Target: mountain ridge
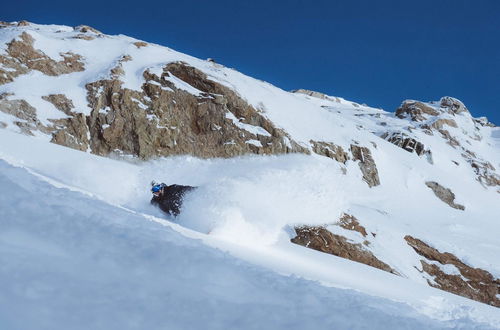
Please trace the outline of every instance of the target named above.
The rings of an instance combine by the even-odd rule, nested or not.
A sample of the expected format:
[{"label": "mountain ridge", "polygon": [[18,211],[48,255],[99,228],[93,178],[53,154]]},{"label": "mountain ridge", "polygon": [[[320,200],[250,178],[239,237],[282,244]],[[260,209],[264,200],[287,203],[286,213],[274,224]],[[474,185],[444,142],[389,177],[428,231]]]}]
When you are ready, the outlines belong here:
[{"label": "mountain ridge", "polygon": [[[374,258],[401,276],[500,307],[500,267],[493,257],[498,251],[493,235],[488,237],[487,228],[499,228],[494,221],[500,189],[499,128],[484,118],[473,118],[465,105],[453,97],[444,97],[436,102],[406,101],[393,113],[313,91],[299,90],[290,93],[211,61],[203,61],[160,46],[124,36],[108,36],[90,27],[43,26],[24,22],[0,24],[0,127],[82,151],[103,155],[133,156],[145,160],[170,156],[189,155],[207,159],[237,157],[250,154],[263,155],[303,154],[332,161],[326,167],[335,174],[330,177],[332,184],[345,181],[347,204],[313,220],[283,222],[293,227],[297,236],[289,238],[309,247],[316,240],[316,249],[356,261],[377,264]],[[443,238],[418,227],[418,218],[435,231],[433,219],[450,232]],[[412,257],[405,261],[390,251],[396,247],[403,249]],[[394,232],[384,234],[393,220],[400,222]],[[461,239],[469,243],[464,250],[456,244]],[[482,237],[469,219],[478,221]],[[403,220],[409,212],[414,212],[411,222]],[[195,199],[187,202],[186,207],[201,202]],[[487,243],[476,249],[484,236]],[[412,203],[431,205],[424,209]],[[409,207],[394,206],[389,201]],[[457,174],[464,182],[456,182]]]}]

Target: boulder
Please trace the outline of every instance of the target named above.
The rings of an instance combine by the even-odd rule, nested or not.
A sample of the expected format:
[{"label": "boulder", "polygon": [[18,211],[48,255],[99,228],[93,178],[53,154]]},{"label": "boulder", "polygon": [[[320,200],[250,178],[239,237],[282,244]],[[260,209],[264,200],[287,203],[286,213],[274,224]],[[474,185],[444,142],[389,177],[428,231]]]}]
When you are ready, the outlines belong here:
[{"label": "boulder", "polygon": [[419,156],[423,155],[426,152],[425,147],[422,143],[418,141],[414,138],[410,137],[405,133],[401,132],[386,132],[381,137],[389,142],[411,153],[414,152]]},{"label": "boulder", "polygon": [[[433,281],[428,280],[429,285],[449,292],[494,306],[500,307],[500,279],[495,279],[488,271],[478,268],[474,268],[466,264],[454,255],[447,252],[441,252],[420,240],[409,235],[403,237],[408,244],[413,248],[415,252],[424,258],[420,261],[422,266],[421,272],[425,272],[433,277]],[[456,273],[445,271],[446,267],[454,269]]]},{"label": "boulder", "polygon": [[363,180],[367,183],[369,187],[373,187],[379,185],[380,185],[380,180],[378,175],[378,171],[374,160],[372,156],[369,148],[356,145],[352,144],[351,147],[351,152],[353,156],[353,161],[359,161],[359,166],[361,171],[363,175]]},{"label": "boulder", "polygon": [[455,198],[455,194],[449,189],[442,186],[439,183],[431,181],[429,181],[425,183],[434,193],[438,198],[447,204],[451,207],[456,209],[463,210],[466,208],[462,205],[454,203]]},{"label": "boulder", "polygon": [[408,117],[413,121],[419,122],[427,120],[429,116],[436,116],[440,113],[433,108],[421,102],[417,101],[409,100],[405,100],[401,105],[396,111],[396,117],[403,119]]},{"label": "boulder", "polygon": [[84,71],[84,66],[83,59],[80,55],[69,52],[60,54],[64,59],[60,61],[56,61],[40,51],[33,48],[34,40],[28,32],[23,32],[19,37],[7,44],[7,56],[3,55],[0,55],[0,61],[5,62],[9,62],[9,60],[13,60],[25,66],[30,70],[36,70],[50,76],[57,76],[70,73]]},{"label": "boulder", "polygon": [[291,91],[292,93],[308,95],[308,96],[321,99],[333,101],[339,103],[342,101],[337,97],[335,97],[329,96],[323,93],[309,90],[303,89],[296,89],[298,90],[293,90]]},{"label": "boulder", "polygon": [[348,152],[347,154],[342,147],[330,142],[317,141],[311,140],[310,143],[311,143],[313,152],[320,155],[331,158],[341,163],[345,164],[349,158]]},{"label": "boulder", "polygon": [[394,274],[397,274],[390,266],[380,260],[362,245],[349,242],[345,237],[334,234],[322,226],[299,226],[295,228],[296,236],[290,240],[296,244],[322,252],[365,264]]},{"label": "boulder", "polygon": [[469,113],[468,109],[465,106],[461,101],[455,98],[447,96],[440,98],[440,106],[448,112],[452,114]]}]

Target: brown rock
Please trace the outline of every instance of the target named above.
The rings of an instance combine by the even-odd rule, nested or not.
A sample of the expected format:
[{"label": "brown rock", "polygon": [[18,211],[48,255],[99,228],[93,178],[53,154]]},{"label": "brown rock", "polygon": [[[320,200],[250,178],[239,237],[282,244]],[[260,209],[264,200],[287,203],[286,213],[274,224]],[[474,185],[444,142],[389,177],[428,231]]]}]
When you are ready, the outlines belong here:
[{"label": "brown rock", "polygon": [[[318,92],[304,89],[296,89],[298,90],[293,90],[290,92],[298,94],[303,94],[316,98],[328,100],[339,103],[342,101],[337,97],[332,97],[327,95],[323,93]],[[358,105],[357,105],[358,107],[360,106]]]},{"label": "brown rock", "polygon": [[386,140],[403,149],[409,152],[415,152],[419,157],[425,153],[425,147],[422,143],[402,132],[393,132],[391,133],[384,133],[381,137]]},{"label": "brown rock", "polygon": [[134,42],[134,45],[138,48],[144,47],[148,46],[148,43],[141,41],[137,42]]},{"label": "brown rock", "polygon": [[430,182],[426,182],[426,184],[434,193],[438,198],[453,208],[461,210],[463,210],[466,208],[462,205],[456,204],[454,203],[455,197],[454,193],[449,189],[442,186],[436,182],[428,181]]},{"label": "brown rock", "polygon": [[89,149],[88,132],[89,131],[86,122],[86,116],[80,113],[76,113],[69,118],[54,120],[50,120],[54,123],[55,127],[53,130],[51,142],[68,147],[82,151],[86,151]]},{"label": "brown rock", "polygon": [[59,61],[55,61],[40,51],[34,49],[33,44],[34,40],[27,32],[23,32],[20,36],[20,40],[15,39],[8,43],[7,53],[12,58],[25,65],[27,68],[40,71],[47,75],[54,76],[75,72],[85,71],[81,56],[73,53],[61,53],[63,60]]},{"label": "brown rock", "polygon": [[94,36],[85,34],[79,34],[75,36],[72,38],[86,40],[88,41],[96,39],[95,38]]},{"label": "brown rock", "polygon": [[369,149],[367,147],[363,147],[352,144],[351,147],[351,152],[353,156],[353,161],[359,161],[359,166],[363,175],[364,181],[371,187],[375,186],[380,185],[380,180],[378,175],[378,171],[374,160]]},{"label": "brown rock", "polygon": [[310,142],[313,148],[312,148],[314,153],[331,158],[341,163],[345,164],[349,158],[348,154],[344,151],[342,147],[329,142],[315,141],[311,140]]},{"label": "brown rock", "polygon": [[[289,138],[285,132],[277,128],[231,89],[209,80],[204,73],[183,63],[171,63],[165,67],[160,77],[146,71],[144,75],[146,82],[142,87],[142,92],[122,88],[122,83],[117,79],[98,81],[87,85],[89,103],[92,111],[88,121],[91,138],[90,144],[92,152],[105,156],[117,149],[127,154],[133,154],[145,159],[158,156],[189,154],[199,157],[231,157],[248,153],[265,154],[276,154],[294,152],[308,153],[309,151]],[[200,95],[193,95],[178,87],[168,80],[173,76],[201,91]],[[250,131],[241,128],[242,125],[252,125]],[[254,133],[258,128],[260,133]]]},{"label": "brown rock", "polygon": [[455,148],[460,146],[460,143],[458,142],[459,141],[450,135],[449,131],[441,129],[442,130],[439,130],[440,133],[444,139],[448,140],[448,144]]},{"label": "brown rock", "polygon": [[344,213],[341,217],[339,221],[339,225],[343,228],[349,230],[356,231],[358,232],[366,238],[367,234],[366,229],[362,226],[360,224],[357,218],[352,215],[351,215]]},{"label": "brown rock", "polygon": [[459,127],[453,119],[446,119],[440,118],[442,119],[438,119],[431,124],[431,126],[433,129],[440,130],[442,129],[444,125],[447,125],[455,128]]},{"label": "brown rock", "polygon": [[467,108],[465,106],[460,100],[447,96],[443,97],[442,97],[440,101],[440,105],[441,107],[446,109],[449,113],[454,114],[458,114],[464,112],[469,112]]},{"label": "brown rock", "polygon": [[27,26],[31,24],[29,22],[25,20],[21,20],[17,25],[18,26]]},{"label": "brown rock", "polygon": [[46,96],[44,96],[41,98],[51,103],[59,110],[63,112],[68,115],[71,115],[71,111],[74,107],[72,101],[62,94],[53,94]]},{"label": "brown rock", "polygon": [[[497,296],[500,292],[500,280],[495,278],[488,272],[479,268],[474,268],[465,264],[453,254],[446,252],[443,253],[428,245],[422,241],[408,235],[404,237],[407,242],[417,253],[425,258],[421,260],[422,267],[422,271],[434,277],[434,283],[429,281],[429,285],[459,295],[494,306],[500,307],[500,300]],[[459,271],[461,275],[451,275],[444,272],[441,267],[429,261],[437,262],[442,265],[454,265]]]},{"label": "brown rock", "polygon": [[408,100],[403,102],[401,106],[396,110],[396,116],[401,119],[405,118],[410,117],[412,121],[424,121],[428,118],[424,115],[435,116],[439,115],[439,112],[423,103],[421,102]]},{"label": "brown rock", "polygon": [[92,32],[93,33],[97,34],[101,34],[103,33],[96,29],[86,25],[81,25],[74,27],[74,31],[78,31],[84,33]]},{"label": "brown rock", "polygon": [[391,267],[378,259],[368,250],[361,244],[350,243],[345,237],[333,234],[324,227],[302,226],[295,228],[297,236],[291,239],[291,242],[319,251],[341,257],[347,259],[365,264],[391,273],[397,274]]}]

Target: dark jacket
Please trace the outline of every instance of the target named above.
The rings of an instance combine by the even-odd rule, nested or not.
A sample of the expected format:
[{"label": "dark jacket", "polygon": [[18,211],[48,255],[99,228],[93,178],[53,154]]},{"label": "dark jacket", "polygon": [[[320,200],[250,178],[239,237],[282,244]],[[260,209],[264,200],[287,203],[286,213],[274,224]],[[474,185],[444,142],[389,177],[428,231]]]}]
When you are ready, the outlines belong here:
[{"label": "dark jacket", "polygon": [[174,185],[166,186],[162,189],[162,193],[158,196],[154,196],[151,200],[151,204],[158,206],[162,211],[172,216],[176,216],[180,213],[180,209],[182,204],[184,194],[196,188],[191,186],[187,186],[172,184]]}]

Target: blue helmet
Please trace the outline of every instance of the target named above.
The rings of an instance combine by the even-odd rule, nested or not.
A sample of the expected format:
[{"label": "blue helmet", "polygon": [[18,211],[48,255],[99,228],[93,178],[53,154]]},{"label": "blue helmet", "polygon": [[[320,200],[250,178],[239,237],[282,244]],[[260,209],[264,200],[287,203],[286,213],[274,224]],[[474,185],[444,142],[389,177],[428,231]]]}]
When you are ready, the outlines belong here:
[{"label": "blue helmet", "polygon": [[153,181],[151,184],[152,186],[151,190],[153,193],[157,193],[166,186],[164,183],[157,183]]},{"label": "blue helmet", "polygon": [[161,184],[157,184],[155,185],[151,188],[151,190],[154,194],[155,193],[160,191],[162,187],[162,185]]}]

